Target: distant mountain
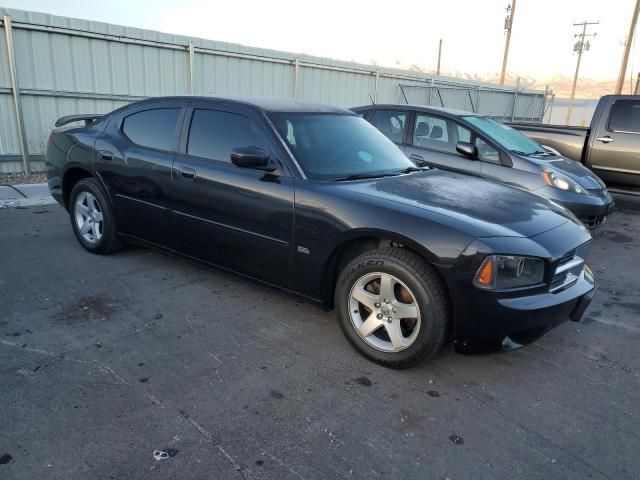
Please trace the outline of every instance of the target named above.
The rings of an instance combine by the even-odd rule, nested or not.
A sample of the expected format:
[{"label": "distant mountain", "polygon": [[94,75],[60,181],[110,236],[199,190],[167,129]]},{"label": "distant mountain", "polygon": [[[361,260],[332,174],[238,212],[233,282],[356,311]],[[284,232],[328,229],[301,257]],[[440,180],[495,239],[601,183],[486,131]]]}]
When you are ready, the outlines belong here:
[{"label": "distant mountain", "polygon": [[[507,73],[504,84],[514,86],[519,75],[521,88],[526,88],[540,90],[544,90],[547,84],[555,94],[557,98],[570,98],[573,77],[558,75],[542,78],[537,78],[529,74],[525,74]],[[616,79],[604,80],[599,80],[579,77],[576,90],[576,98],[589,99],[597,99],[604,95],[613,93],[615,89],[616,83]],[[499,83],[499,73],[486,73],[476,74],[452,70],[441,71],[441,75],[472,80],[482,82]],[[424,68],[415,64],[401,67],[414,71],[435,74],[434,70]],[[630,82],[626,81],[624,88],[623,93],[630,93]]]}]

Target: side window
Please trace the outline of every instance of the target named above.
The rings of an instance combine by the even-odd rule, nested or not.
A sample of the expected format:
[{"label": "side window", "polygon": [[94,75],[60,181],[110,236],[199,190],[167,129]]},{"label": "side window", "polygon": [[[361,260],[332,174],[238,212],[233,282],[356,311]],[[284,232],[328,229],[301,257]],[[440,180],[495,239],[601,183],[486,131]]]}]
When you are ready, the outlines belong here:
[{"label": "side window", "polygon": [[176,137],[176,123],[180,112],[180,108],[162,108],[156,109],[141,111],[125,117],[122,126],[123,133],[133,142],[141,146],[162,150],[171,150],[174,145]]},{"label": "side window", "polygon": [[455,142],[452,141],[453,133],[453,129],[448,128],[453,125],[444,119],[428,115],[418,114],[416,118],[413,140],[413,145],[420,147],[435,149],[451,153],[455,153]]},{"label": "side window", "polygon": [[636,100],[617,100],[613,105],[611,111],[608,126],[609,130],[616,131],[640,133],[640,101]]},{"label": "side window", "polygon": [[501,164],[499,152],[494,148],[479,137],[476,137],[475,144],[478,150],[478,158],[483,161],[496,164]]},{"label": "side window", "polygon": [[187,146],[187,154],[219,161],[230,162],[230,153],[234,148],[252,146],[256,146],[268,150],[268,142],[262,134],[251,122],[248,118],[242,115],[220,111],[201,109],[195,109],[191,121]]},{"label": "side window", "polygon": [[401,111],[376,110],[369,122],[373,125],[391,140],[396,143],[402,143],[403,139],[406,122],[406,113]]}]

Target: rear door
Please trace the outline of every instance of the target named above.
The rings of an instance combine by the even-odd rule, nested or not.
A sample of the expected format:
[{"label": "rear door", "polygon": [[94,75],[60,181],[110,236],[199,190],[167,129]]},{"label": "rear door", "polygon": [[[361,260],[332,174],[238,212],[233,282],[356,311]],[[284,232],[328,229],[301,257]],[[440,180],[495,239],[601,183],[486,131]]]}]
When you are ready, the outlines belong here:
[{"label": "rear door", "polygon": [[602,119],[591,133],[591,143],[589,157],[591,168],[608,183],[616,183],[640,186],[640,144],[640,99],[635,98],[631,99],[617,99],[612,103],[608,120]]},{"label": "rear door", "polygon": [[[288,285],[290,274],[291,250],[293,231],[293,210],[294,190],[293,179],[286,168],[273,135],[259,115],[250,110],[231,104],[215,105],[206,102],[194,103],[187,113],[179,151],[173,165],[171,193],[174,207],[171,218],[171,229],[176,241],[176,249],[208,262],[279,285]],[[231,149],[256,145],[269,153],[270,159],[279,167],[280,175],[276,176],[262,171],[237,167],[230,162]]]},{"label": "rear door", "polygon": [[168,192],[171,185],[171,169],[178,146],[180,128],[186,108],[186,102],[158,102],[138,106],[123,112],[112,119],[102,136],[96,141],[94,163],[95,171],[106,187],[114,204],[119,230],[123,233],[139,237],[154,242],[164,244],[167,239],[166,233],[170,207],[170,198]]},{"label": "rear door", "polygon": [[469,130],[446,118],[421,112],[415,112],[410,131],[410,144],[405,147],[405,153],[413,160],[420,165],[424,164],[441,169],[475,175],[480,175],[480,163],[456,152],[456,145],[458,141],[469,141],[471,135]]}]

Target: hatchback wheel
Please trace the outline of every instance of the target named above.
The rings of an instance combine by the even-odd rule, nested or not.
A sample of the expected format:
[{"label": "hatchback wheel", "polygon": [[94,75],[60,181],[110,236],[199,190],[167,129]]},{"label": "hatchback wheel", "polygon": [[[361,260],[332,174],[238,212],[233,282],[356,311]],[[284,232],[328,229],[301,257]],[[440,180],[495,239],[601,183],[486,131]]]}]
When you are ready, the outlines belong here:
[{"label": "hatchback wheel", "polygon": [[339,277],[336,288],[336,304],[341,327],[350,343],[362,354],[371,360],[391,368],[406,368],[433,357],[439,352],[446,341],[450,325],[449,310],[444,286],[436,271],[420,257],[412,252],[401,248],[385,248],[360,255],[347,264]]},{"label": "hatchback wheel", "polygon": [[120,248],[120,243],[116,235],[116,225],[113,210],[102,187],[98,181],[92,178],[86,178],[76,183],[71,192],[69,202],[69,214],[74,232],[81,245],[87,250],[93,253],[104,254],[110,253]]}]

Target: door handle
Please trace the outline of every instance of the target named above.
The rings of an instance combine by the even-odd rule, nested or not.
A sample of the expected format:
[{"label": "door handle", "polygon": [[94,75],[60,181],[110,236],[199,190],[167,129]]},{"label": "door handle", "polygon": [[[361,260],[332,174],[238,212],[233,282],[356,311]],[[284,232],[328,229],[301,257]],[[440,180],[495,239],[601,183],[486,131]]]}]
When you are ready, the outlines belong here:
[{"label": "door handle", "polygon": [[188,167],[180,166],[176,168],[176,177],[179,179],[187,181],[191,181],[195,180],[196,175],[196,171],[193,169]]},{"label": "door handle", "polygon": [[108,151],[100,151],[100,159],[104,161],[111,161],[113,158],[113,153]]},{"label": "door handle", "polygon": [[596,140],[606,144],[609,143],[614,142],[614,139],[610,136],[607,135],[607,136],[596,138]]}]

